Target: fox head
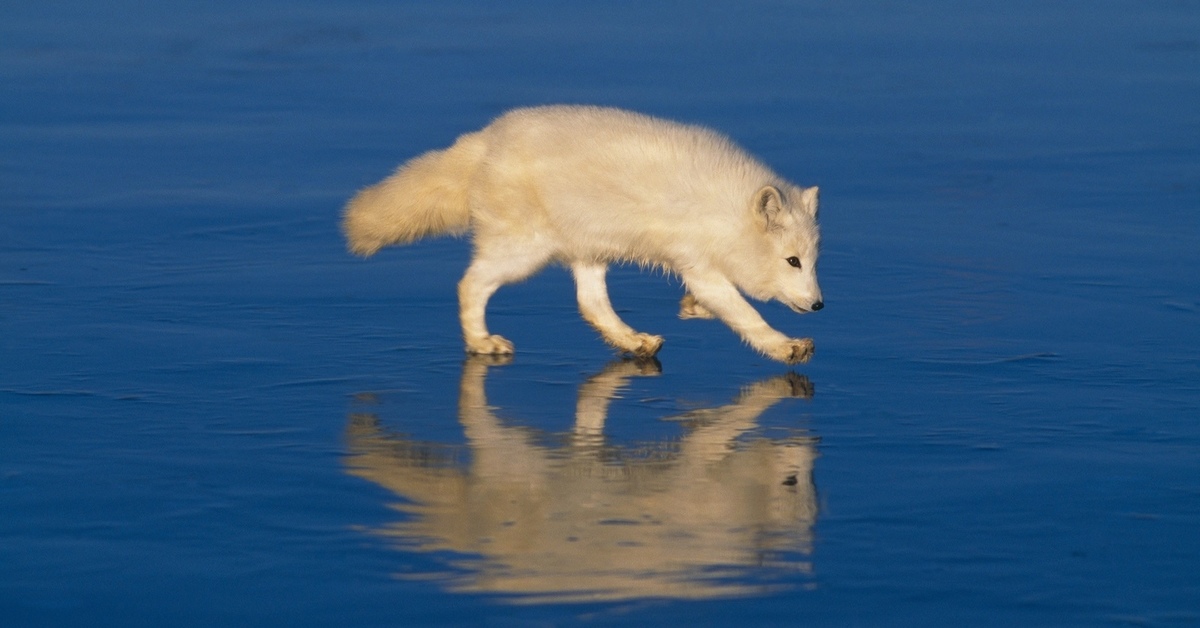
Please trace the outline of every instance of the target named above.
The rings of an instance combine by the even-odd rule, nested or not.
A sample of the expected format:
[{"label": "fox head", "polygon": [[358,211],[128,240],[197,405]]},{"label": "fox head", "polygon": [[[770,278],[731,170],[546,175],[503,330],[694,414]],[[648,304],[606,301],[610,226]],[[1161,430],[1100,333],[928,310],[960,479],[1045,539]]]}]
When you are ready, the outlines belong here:
[{"label": "fox head", "polygon": [[816,273],[819,250],[818,207],[818,187],[803,188],[792,185],[777,186],[767,185],[758,190],[751,199],[751,209],[757,228],[766,239],[760,238],[760,245],[755,252],[755,279],[742,286],[749,296],[764,300],[776,299],[798,313],[806,313],[822,309],[824,305]]}]

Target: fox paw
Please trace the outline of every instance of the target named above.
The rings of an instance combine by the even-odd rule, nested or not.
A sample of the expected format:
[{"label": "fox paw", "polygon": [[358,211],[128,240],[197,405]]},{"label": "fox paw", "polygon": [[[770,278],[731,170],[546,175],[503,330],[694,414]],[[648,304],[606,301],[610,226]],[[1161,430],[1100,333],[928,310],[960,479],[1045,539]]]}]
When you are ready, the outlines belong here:
[{"label": "fox paw", "polygon": [[631,350],[632,354],[640,358],[649,358],[655,356],[662,346],[664,342],[664,338],[660,336],[642,333],[638,333],[634,337],[637,343],[635,347]]},{"label": "fox paw", "polygon": [[771,358],[789,365],[809,361],[814,351],[814,343],[811,338],[795,339],[789,339],[770,349],[766,354]]},{"label": "fox paw", "polygon": [[513,343],[499,335],[492,335],[480,338],[467,340],[467,352],[472,354],[483,355],[510,355],[514,353],[514,347]]},{"label": "fox paw", "polygon": [[680,310],[678,315],[680,319],[714,319],[715,315],[698,302],[692,294],[686,293],[680,302]]},{"label": "fox paw", "polygon": [[635,333],[621,338],[605,338],[613,347],[636,358],[652,358],[660,349],[664,341],[663,337],[644,333]]}]

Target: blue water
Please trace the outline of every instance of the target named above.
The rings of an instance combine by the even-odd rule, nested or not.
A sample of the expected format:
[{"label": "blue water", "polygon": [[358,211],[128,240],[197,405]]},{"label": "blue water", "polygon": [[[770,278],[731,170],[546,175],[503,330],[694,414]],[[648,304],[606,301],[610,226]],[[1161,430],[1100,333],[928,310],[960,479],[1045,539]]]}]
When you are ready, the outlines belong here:
[{"label": "blue water", "polygon": [[[1186,1],[860,3],[455,3],[90,3],[67,1],[6,6],[0,39],[0,626],[56,626],[588,624],[651,623],[802,625],[1194,625],[1200,622],[1200,82],[1200,5]],[[344,200],[412,155],[446,144],[513,106],[555,102],[610,104],[719,128],[797,183],[822,186],[824,311],[799,318],[777,303],[758,306],[777,328],[816,340],[814,360],[793,370],[757,357],[719,322],[676,320],[679,282],[629,267],[611,272],[613,302],[634,328],[666,336],[660,364],[620,362],[577,316],[570,276],[557,268],[497,293],[488,323],[518,346],[511,364],[462,358],[454,286],[470,255],[466,241],[434,240],[361,260],[345,254],[336,223]]]}]

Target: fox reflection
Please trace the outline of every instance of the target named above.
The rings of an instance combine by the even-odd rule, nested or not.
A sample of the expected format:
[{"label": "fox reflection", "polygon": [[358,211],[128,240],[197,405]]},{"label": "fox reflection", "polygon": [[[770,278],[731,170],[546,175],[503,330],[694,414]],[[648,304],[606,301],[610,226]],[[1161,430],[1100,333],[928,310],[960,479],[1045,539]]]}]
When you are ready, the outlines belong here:
[{"label": "fox reflection", "polygon": [[812,474],[816,439],[800,434],[778,439],[746,437],[764,411],[784,398],[813,396],[809,381],[792,373],[749,385],[730,405],[695,410],[676,417],[686,432],[676,441],[617,447],[606,444],[602,431],[610,402],[631,377],[658,373],[656,362],[617,361],[579,387],[574,431],[554,445],[534,430],[502,423],[487,405],[484,386],[487,369],[505,359],[477,355],[464,363],[459,394],[459,416],[467,441],[467,450],[417,442],[383,430],[374,415],[352,414],[348,430],[348,473],[379,484],[403,499],[393,507],[409,516],[378,531],[409,551],[448,551],[467,556],[439,575],[452,591],[514,594],[513,601],[603,600],[649,597],[700,598],[755,594],[771,584],[747,585],[745,575],[763,583],[773,576],[810,571],[811,531],[818,509]]}]

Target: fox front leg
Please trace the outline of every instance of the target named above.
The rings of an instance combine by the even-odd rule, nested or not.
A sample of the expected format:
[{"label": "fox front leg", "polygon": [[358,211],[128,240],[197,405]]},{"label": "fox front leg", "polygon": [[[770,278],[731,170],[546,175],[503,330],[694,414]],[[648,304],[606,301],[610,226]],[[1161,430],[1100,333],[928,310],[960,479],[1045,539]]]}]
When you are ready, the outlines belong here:
[{"label": "fox front leg", "polygon": [[812,338],[791,338],[770,327],[757,311],[749,304],[732,283],[720,275],[693,272],[683,275],[690,295],[694,295],[697,304],[727,324],[750,345],[767,357],[788,364],[807,362],[813,354],[814,344]]},{"label": "fox front leg", "polygon": [[680,302],[680,310],[678,315],[680,319],[712,319],[717,317],[697,301],[696,297],[690,293],[686,293],[682,298]]}]

